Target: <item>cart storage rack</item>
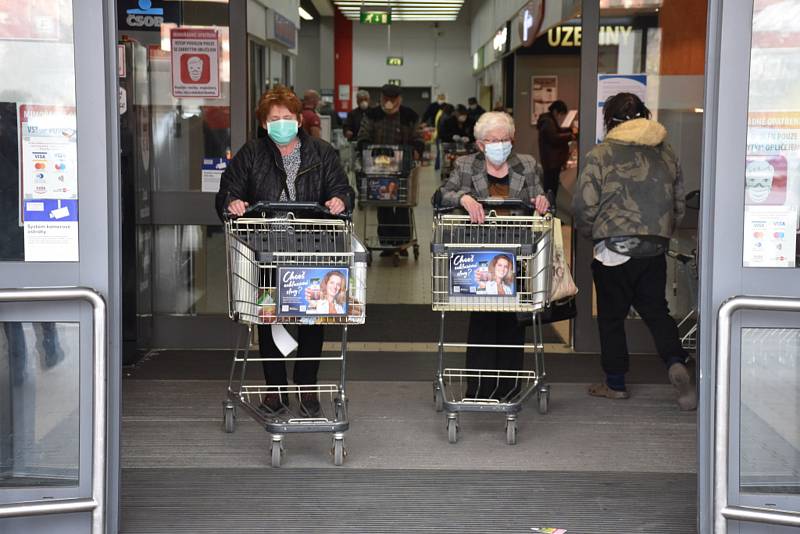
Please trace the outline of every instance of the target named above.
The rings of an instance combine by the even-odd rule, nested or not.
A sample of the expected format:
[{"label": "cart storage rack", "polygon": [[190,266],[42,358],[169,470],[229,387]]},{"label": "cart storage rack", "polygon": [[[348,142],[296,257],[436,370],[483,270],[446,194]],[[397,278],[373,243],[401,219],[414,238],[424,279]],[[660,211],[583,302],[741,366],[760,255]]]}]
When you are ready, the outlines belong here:
[{"label": "cart storage rack", "polygon": [[[399,265],[399,253],[411,248],[416,260],[420,255],[413,209],[417,205],[418,189],[418,169],[413,160],[413,148],[405,145],[366,145],[360,152],[360,157],[357,163],[356,184],[359,206],[368,210],[372,208],[409,208],[409,222],[374,224],[367,223],[370,219],[368,212],[364,214],[362,233],[368,251],[394,251],[394,265]],[[379,225],[387,235],[381,238],[378,234]],[[371,264],[371,253],[368,259]]]},{"label": "cart storage rack", "polygon": [[[232,363],[224,409],[224,429],[233,433],[239,408],[246,412],[272,434],[271,460],[274,467],[279,466],[284,452],[283,437],[286,433],[309,432],[328,432],[333,434],[334,462],[340,466],[344,459],[343,433],[349,428],[345,380],[348,325],[363,324],[365,320],[366,282],[366,250],[354,235],[349,215],[333,218],[323,218],[327,210],[314,203],[272,203],[255,204],[242,218],[225,221],[228,277],[229,317],[248,326],[246,340],[240,338]],[[342,326],[341,353],[336,356],[313,358],[286,357],[274,358],[250,357],[249,352],[254,341],[255,325],[291,324],[308,325],[318,324]],[[346,307],[340,315],[318,315],[293,305],[287,314],[281,308],[281,274],[286,278],[286,270],[310,276],[325,272],[338,271],[346,280]],[[332,384],[268,386],[247,384],[245,380],[248,362],[296,361],[310,359],[340,361],[340,382]],[[321,410],[319,418],[302,417],[285,407],[277,413],[268,413],[260,404],[266,394],[298,395],[302,393],[316,394],[319,398]],[[302,293],[318,299],[318,278],[306,287],[301,286]],[[314,215],[301,218],[294,215]]]},{"label": "cart storage rack", "polygon": [[[517,415],[526,399],[535,391],[537,395],[539,411],[546,414],[549,404],[549,386],[545,385],[544,348],[540,314],[549,304],[552,258],[552,217],[533,215],[496,215],[502,209],[531,209],[523,201],[486,199],[480,201],[488,211],[484,224],[472,223],[468,215],[448,214],[449,208],[437,208],[433,223],[432,256],[432,309],[441,313],[437,374],[434,383],[434,400],[437,411],[447,411],[448,440],[454,444],[459,436],[458,412],[473,411],[506,413],[507,444],[516,444]],[[533,314],[533,342],[522,345],[478,345],[463,343],[445,343],[445,313],[454,312],[515,312],[519,314]],[[500,252],[514,257],[515,271],[513,296],[506,296],[459,293],[454,290],[451,269],[455,255],[489,253]],[[444,369],[444,351],[447,347],[464,349],[478,346],[489,348],[521,348],[534,352],[534,370]],[[509,394],[502,398],[464,398],[464,389],[469,379],[480,381],[495,385],[495,393],[501,380],[514,385]]]}]

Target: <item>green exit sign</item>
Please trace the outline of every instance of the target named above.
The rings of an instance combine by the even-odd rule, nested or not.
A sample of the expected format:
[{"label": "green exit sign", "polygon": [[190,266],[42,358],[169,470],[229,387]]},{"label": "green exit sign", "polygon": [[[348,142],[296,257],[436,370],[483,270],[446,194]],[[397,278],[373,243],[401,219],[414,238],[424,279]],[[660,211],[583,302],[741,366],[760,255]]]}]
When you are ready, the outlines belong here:
[{"label": "green exit sign", "polygon": [[401,86],[401,80],[399,79],[390,79],[389,78],[388,83],[392,85]]},{"label": "green exit sign", "polygon": [[391,14],[388,10],[386,11],[362,10],[360,13],[360,22],[363,24],[391,25]]},{"label": "green exit sign", "polygon": [[402,66],[403,64],[403,57],[388,57],[387,56],[386,65],[391,66]]}]

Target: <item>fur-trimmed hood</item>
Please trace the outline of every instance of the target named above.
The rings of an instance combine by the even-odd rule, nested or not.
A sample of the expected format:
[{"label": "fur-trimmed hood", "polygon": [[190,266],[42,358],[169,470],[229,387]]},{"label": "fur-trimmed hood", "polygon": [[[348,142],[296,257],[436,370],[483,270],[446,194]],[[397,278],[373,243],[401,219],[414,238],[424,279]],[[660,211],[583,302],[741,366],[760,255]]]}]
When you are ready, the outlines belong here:
[{"label": "fur-trimmed hood", "polygon": [[627,121],[613,128],[606,136],[606,141],[628,144],[651,146],[658,146],[667,138],[667,132],[663,125],[653,120],[640,118]]}]

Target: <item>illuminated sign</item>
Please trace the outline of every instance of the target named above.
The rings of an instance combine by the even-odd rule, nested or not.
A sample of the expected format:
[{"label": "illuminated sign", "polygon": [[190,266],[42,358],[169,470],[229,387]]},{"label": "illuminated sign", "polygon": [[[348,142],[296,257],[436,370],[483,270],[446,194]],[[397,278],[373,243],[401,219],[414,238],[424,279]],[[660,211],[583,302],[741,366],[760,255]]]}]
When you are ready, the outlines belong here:
[{"label": "illuminated sign", "polygon": [[531,46],[535,40],[541,26],[544,15],[544,0],[536,0],[528,3],[520,12],[518,16],[519,21],[518,25],[520,38],[523,46]]},{"label": "illuminated sign", "polygon": [[399,86],[401,86],[401,80],[399,79],[389,79],[388,82],[388,84]]},{"label": "illuminated sign", "polygon": [[391,12],[388,8],[380,9],[371,7],[370,9],[360,11],[360,22],[363,24],[391,25]]},{"label": "illuminated sign", "polygon": [[497,31],[492,41],[492,47],[494,51],[496,56],[503,55],[508,49],[508,27],[504,26],[503,28]]},{"label": "illuminated sign", "polygon": [[472,61],[473,65],[473,71],[477,71],[481,70],[484,66],[484,47],[479,48],[473,55]]},{"label": "illuminated sign", "polygon": [[391,66],[403,66],[404,60],[403,62],[403,57],[397,56],[391,56],[386,58],[386,65]]},{"label": "illuminated sign", "polygon": [[[548,30],[547,35],[547,45],[552,48],[561,47],[580,47],[582,39],[582,28],[579,26],[557,26]],[[633,26],[601,26],[599,32],[599,46],[618,46],[621,44],[626,45],[631,41],[633,30]]]}]

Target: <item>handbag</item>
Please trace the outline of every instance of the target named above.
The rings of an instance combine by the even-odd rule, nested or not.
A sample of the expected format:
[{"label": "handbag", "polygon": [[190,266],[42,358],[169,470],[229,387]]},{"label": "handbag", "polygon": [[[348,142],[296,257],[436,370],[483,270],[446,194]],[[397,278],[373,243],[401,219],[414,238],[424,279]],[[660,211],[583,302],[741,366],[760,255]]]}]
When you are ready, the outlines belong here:
[{"label": "handbag", "polygon": [[552,273],[551,278],[551,285],[549,299],[552,303],[573,297],[578,293],[578,289],[573,280],[569,266],[566,261],[564,252],[563,235],[561,229],[561,221],[557,218],[553,218],[553,225]]},{"label": "handbag", "polygon": [[[549,306],[539,313],[542,325],[575,318],[577,314],[577,309],[575,296],[578,292],[565,257],[560,218],[553,218],[553,225],[552,268]],[[529,313],[517,313],[517,320],[520,325],[529,326],[533,324],[533,315]]]}]

